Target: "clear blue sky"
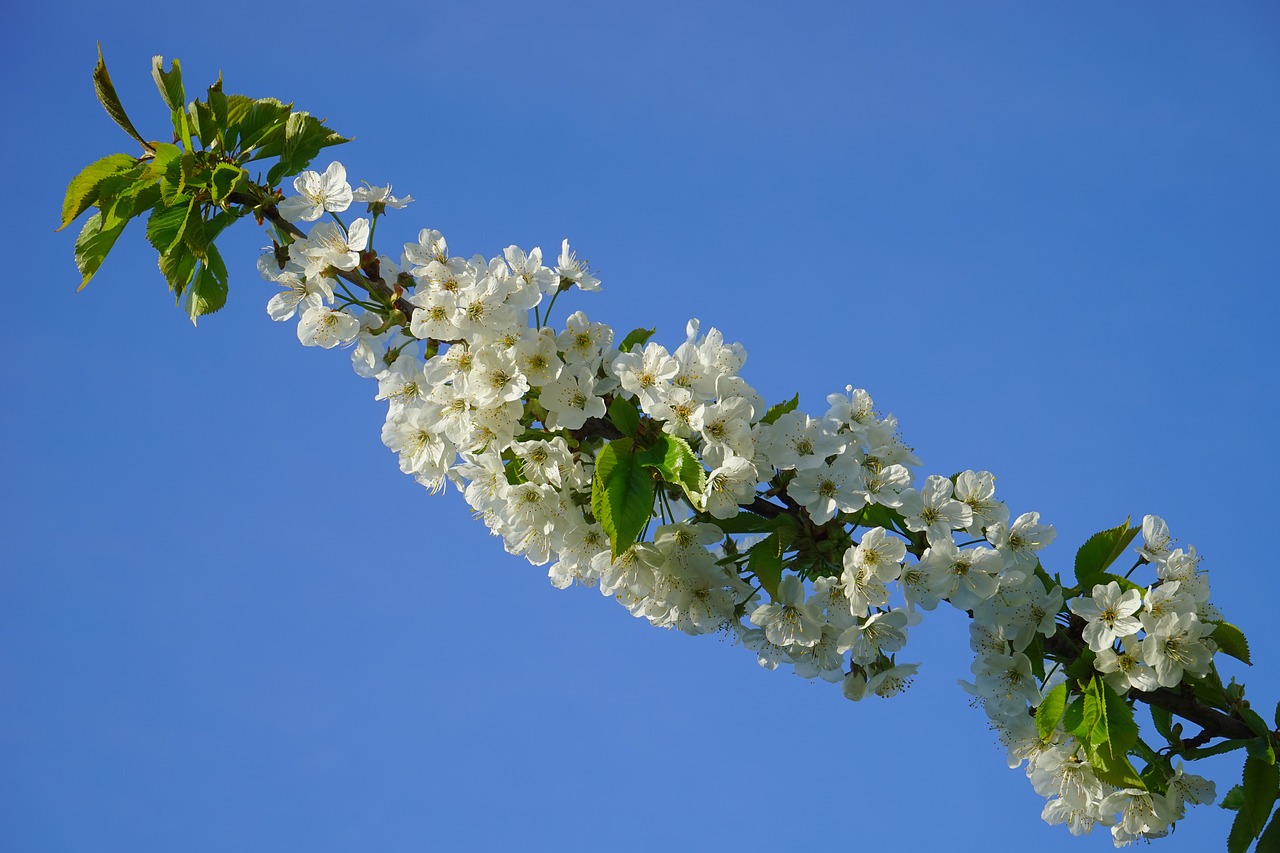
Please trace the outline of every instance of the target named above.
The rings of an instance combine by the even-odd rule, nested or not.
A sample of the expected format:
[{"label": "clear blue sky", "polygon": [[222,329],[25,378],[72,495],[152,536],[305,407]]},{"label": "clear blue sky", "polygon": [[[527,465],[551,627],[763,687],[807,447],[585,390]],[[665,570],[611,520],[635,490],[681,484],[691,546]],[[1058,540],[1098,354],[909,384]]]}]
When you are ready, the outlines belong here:
[{"label": "clear blue sky", "polygon": [[[173,3],[21,4],[6,12],[10,44],[3,55],[10,355],[0,362],[5,469],[0,518],[0,848],[15,851],[552,849],[821,849],[890,844],[894,849],[1109,850],[1107,833],[1081,840],[1039,821],[1043,802],[1005,758],[955,682],[969,673],[965,620],[939,612],[915,633],[904,657],[925,663],[911,692],[891,702],[847,703],[836,688],[762,670],[741,648],[652,629],[591,590],[558,591],[469,519],[459,495],[427,496],[379,441],[382,407],[342,353],[305,350],[263,311],[272,291],[253,270],[260,232],[229,233],[230,304],[195,330],[173,306],[140,229],[133,227],[90,288],[77,295],[71,233],[53,234],[65,181],[91,159],[132,146],[95,103],[89,76],[100,39],[119,91],[145,134],[161,135],[165,117],[148,73],[151,54],[181,57],[191,93],[222,71],[228,91],[293,100],[358,140],[336,151],[354,179],[393,183],[419,201],[378,228],[388,247],[438,227],[461,254],[572,241],[600,272],[606,290],[575,305],[622,329],[653,324],[673,344],[692,315],[748,347],[747,377],[772,400],[797,392],[812,412],[847,383],[867,388],[934,472],[990,468],[1015,513],[1038,509],[1059,531],[1045,562],[1063,572],[1088,533],[1154,511],[1205,555],[1217,604],[1248,634],[1260,663],[1244,675],[1264,717],[1280,697],[1280,635],[1275,626],[1280,336],[1276,335],[1280,177],[1280,10],[1272,3],[566,4],[309,3],[288,9],[234,0],[185,14]],[[1160,850],[1222,849],[1230,815],[1200,807]],[[1233,782],[1235,758],[1216,774],[1221,793]]]}]

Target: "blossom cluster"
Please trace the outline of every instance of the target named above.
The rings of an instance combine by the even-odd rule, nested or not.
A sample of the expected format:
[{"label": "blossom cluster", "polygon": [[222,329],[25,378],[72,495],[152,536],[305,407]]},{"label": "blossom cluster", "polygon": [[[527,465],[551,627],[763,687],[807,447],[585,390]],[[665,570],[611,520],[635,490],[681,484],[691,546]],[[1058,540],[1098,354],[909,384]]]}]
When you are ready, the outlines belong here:
[{"label": "blossom cluster", "polygon": [[[1048,638],[1058,631],[1054,621],[1063,602],[1060,590],[1037,602],[1007,602],[1000,596],[978,605],[970,627],[971,645],[978,657],[973,666],[974,682],[961,684],[977,697],[1007,749],[1010,768],[1027,762],[1026,772],[1036,792],[1048,800],[1041,816],[1049,824],[1065,824],[1075,836],[1089,832],[1098,824],[1109,826],[1117,845],[1165,835],[1189,804],[1212,803],[1217,793],[1212,782],[1176,767],[1164,793],[1133,787],[1118,787],[1101,780],[1075,737],[1059,724],[1047,739],[1026,709],[1036,707],[1047,692],[1066,678],[1060,669],[1038,683],[1025,651],[1030,641],[1028,626]],[[1137,565],[1154,564],[1158,579],[1146,589],[1112,580],[1066,602],[1068,610],[1084,623],[1082,638],[1094,656],[1093,667],[1109,688],[1122,697],[1132,690],[1150,691],[1207,675],[1216,646],[1208,636],[1220,616],[1210,603],[1207,576],[1199,572],[1195,548],[1170,550],[1172,542],[1166,523],[1156,515],[1145,516]],[[1001,612],[1009,603],[1026,608],[1029,617],[1020,618]]]},{"label": "blossom cluster", "polygon": [[[1117,844],[1164,834],[1189,804],[1213,800],[1212,783],[1178,770],[1164,794],[1100,781],[1080,742],[1060,725],[1048,738],[1037,729],[1034,709],[1065,676],[1059,666],[1045,674],[1035,647],[1079,620],[1097,672],[1118,695],[1170,686],[1206,675],[1216,646],[1209,637],[1216,615],[1194,549],[1172,549],[1167,527],[1153,515],[1144,519],[1140,562],[1154,565],[1157,578],[1148,588],[1114,580],[1085,590],[1065,590],[1040,567],[1039,552],[1054,540],[1055,530],[1033,511],[1012,517],[986,470],[917,477],[920,461],[900,437],[895,417],[878,414],[868,393],[851,387],[831,397],[821,418],[785,406],[771,407],[742,376],[746,349],[692,320],[674,351],[655,342],[618,340],[611,328],[576,310],[557,327],[549,319],[556,298],[568,289],[595,290],[601,284],[565,241],[555,267],[545,266],[541,250],[511,246],[494,258],[453,256],[442,233],[425,228],[397,259],[374,253],[370,241],[379,214],[407,203],[383,187],[352,191],[340,163],[323,173],[305,172],[280,210],[307,222],[335,215],[259,264],[263,275],[283,288],[267,305],[272,320],[297,318],[301,344],[328,348],[349,344],[355,372],[375,380],[388,411],[381,435],[404,471],[434,492],[451,483],[509,552],[546,568],[553,585],[595,587],[653,625],[694,634],[725,632],[754,654],[761,665],[840,684],[846,697],[891,696],[908,687],[919,665],[897,660],[921,614],[945,603],[972,615],[973,693],[1008,749],[1011,767],[1025,762],[1033,788],[1048,799],[1043,819],[1079,833],[1107,824]],[[648,434],[679,438],[697,455],[704,485],[696,494],[661,483],[644,533],[618,554],[591,506],[597,453],[619,432],[608,416],[617,405],[632,411]],[[347,291],[341,274],[370,269],[395,285],[413,311],[394,322],[388,307]],[[752,555],[774,533],[769,544],[786,567],[770,580]],[[364,201],[371,216],[343,224],[337,215]],[[781,537],[783,517],[800,523]]]}]

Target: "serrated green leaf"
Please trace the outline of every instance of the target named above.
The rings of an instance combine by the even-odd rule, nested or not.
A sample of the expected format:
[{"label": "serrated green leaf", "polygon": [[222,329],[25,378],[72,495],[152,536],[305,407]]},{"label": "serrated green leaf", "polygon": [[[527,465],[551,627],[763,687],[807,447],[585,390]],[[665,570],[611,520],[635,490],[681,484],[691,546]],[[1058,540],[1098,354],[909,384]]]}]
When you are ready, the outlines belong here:
[{"label": "serrated green leaf", "polygon": [[1238,812],[1229,832],[1227,843],[1228,853],[1247,853],[1249,847],[1255,836],[1250,829],[1250,824],[1242,809]]},{"label": "serrated green leaf", "polygon": [[[1095,674],[1084,687],[1083,728],[1080,732],[1080,738],[1088,747],[1099,748],[1106,743],[1110,748],[1110,734],[1107,729],[1107,720],[1106,685],[1099,686],[1103,681]],[[1110,754],[1115,754],[1114,748]]]},{"label": "serrated green leaf", "polygon": [[1223,798],[1219,807],[1226,810],[1237,811],[1244,806],[1244,790],[1242,785],[1237,784],[1231,788]]},{"label": "serrated green leaf", "polygon": [[1086,592],[1095,584],[1102,582],[1100,578],[1105,571],[1126,549],[1142,529],[1129,527],[1129,518],[1121,525],[1095,534],[1078,550],[1075,561],[1075,574],[1080,587]]},{"label": "serrated green leaf", "polygon": [[1035,720],[1036,726],[1042,740],[1048,742],[1053,735],[1062,719],[1067,705],[1068,689],[1066,683],[1057,685],[1045,694],[1035,713]]},{"label": "serrated green leaf", "polygon": [[727,534],[744,534],[769,532],[774,529],[773,521],[746,511],[740,511],[737,515],[727,519],[721,519],[710,516],[698,520],[713,524]]},{"label": "serrated green leaf", "polygon": [[197,259],[185,246],[180,244],[168,253],[159,256],[159,266],[162,273],[165,277],[171,291],[176,295],[180,296],[191,281],[194,276],[197,264]]},{"label": "serrated green leaf", "polygon": [[1126,756],[1114,757],[1105,749],[1087,752],[1087,757],[1097,777],[1102,781],[1119,788],[1136,788],[1142,790],[1147,790],[1145,781],[1130,761]]},{"label": "serrated green leaf", "polygon": [[188,315],[194,325],[199,317],[216,312],[225,305],[228,289],[226,268],[215,247],[209,245],[207,258],[201,264],[187,292],[185,307]]},{"label": "serrated green leaf", "polygon": [[607,415],[610,421],[626,436],[634,437],[640,422],[639,415],[634,402],[618,397],[610,404]]},{"label": "serrated green leaf", "polygon": [[90,164],[71,180],[67,189],[62,209],[62,219],[58,231],[63,229],[88,209],[97,199],[97,191],[101,183],[108,178],[126,171],[136,165],[137,159],[125,154],[111,154]]},{"label": "serrated green leaf", "polygon": [[281,154],[281,163],[286,165],[285,174],[296,174],[305,169],[322,148],[347,142],[348,140],[323,125],[322,121],[304,112],[292,112],[285,123],[285,136]]},{"label": "serrated green leaf", "polygon": [[221,202],[242,183],[246,173],[240,167],[225,163],[219,163],[215,168],[212,174],[210,183],[212,199],[216,202]]},{"label": "serrated green leaf", "polygon": [[198,259],[205,259],[209,246],[210,241],[205,230],[205,223],[199,203],[193,203],[190,208],[184,224],[181,236],[183,242]]},{"label": "serrated green leaf", "polygon": [[1252,665],[1248,643],[1242,631],[1237,627],[1225,621],[1217,624],[1210,636],[1218,646],[1220,651],[1247,664]]},{"label": "serrated green leaf", "polygon": [[682,438],[664,433],[656,438],[652,447],[637,452],[637,457],[641,465],[657,470],[665,482],[681,487],[686,497],[696,509],[702,509],[702,494],[705,489],[705,470],[687,441]]},{"label": "serrated green leaf", "polygon": [[187,221],[196,202],[185,197],[179,197],[179,201],[173,205],[156,207],[148,221],[146,235],[149,242],[162,255],[168,252],[180,242]]},{"label": "serrated green leaf", "polygon": [[218,124],[208,103],[203,101],[193,100],[189,106],[189,114],[192,130],[199,139],[204,148],[211,148],[218,132]]},{"label": "serrated green leaf", "polygon": [[647,329],[642,327],[634,329],[626,335],[618,346],[618,349],[623,352],[631,352],[635,347],[644,345],[656,332],[656,328],[651,328]]},{"label": "serrated green leaf", "polygon": [[1224,754],[1248,747],[1250,739],[1233,739],[1221,741],[1213,745],[1185,750],[1178,753],[1189,760],[1198,760],[1215,755]]},{"label": "serrated green leaf", "polygon": [[[223,150],[225,150],[225,131],[227,126],[228,116],[227,98],[223,92],[221,75],[219,72],[219,77],[207,90],[207,103],[212,119],[212,125],[211,134],[212,138],[223,142]],[[205,146],[210,148],[210,143],[206,140]]]},{"label": "serrated green leaf", "polygon": [[1084,704],[1083,696],[1078,696],[1065,707],[1062,719],[1062,728],[1068,733],[1081,737],[1084,726],[1083,708]]},{"label": "serrated green leaf", "polygon": [[97,97],[113,120],[148,152],[153,151],[153,145],[142,137],[130,121],[119,99],[106,67],[99,43],[98,50],[98,60],[93,73],[93,78]]},{"label": "serrated green leaf", "polygon": [[1212,668],[1207,676],[1191,680],[1193,691],[1196,697],[1202,702],[1218,710],[1230,712],[1232,703],[1222,686],[1220,680],[1216,676],[1216,669]]},{"label": "serrated green leaf", "polygon": [[1239,841],[1236,835],[1247,836],[1245,847],[1262,833],[1277,798],[1277,792],[1280,787],[1280,766],[1250,757],[1245,762],[1242,781],[1243,791],[1243,802],[1232,828],[1231,838]]},{"label": "serrated green leaf", "polygon": [[127,223],[125,219],[112,228],[102,228],[102,214],[99,212],[92,215],[85,223],[75,245],[75,262],[82,275],[82,281],[78,289],[83,289],[98,270]]},{"label": "serrated green leaf", "polygon": [[159,180],[162,201],[167,205],[174,204],[185,188],[185,180],[182,168],[183,151],[175,145],[168,143],[158,143],[155,156],[147,167],[146,175]]},{"label": "serrated green leaf", "polygon": [[[242,159],[248,161],[277,156],[282,152],[285,135],[285,126],[292,109],[292,104],[285,104],[275,99],[266,98],[254,100],[247,114],[238,126],[239,140],[238,144]],[[229,106],[229,122],[235,111]]]},{"label": "serrated green leaf", "polygon": [[769,408],[761,419],[761,423],[772,424],[776,422],[781,416],[797,409],[799,401],[798,393],[789,400],[774,405]]},{"label": "serrated green leaf", "polygon": [[772,599],[776,600],[782,572],[782,556],[783,548],[777,532],[770,534],[748,549],[747,569],[753,573]]},{"label": "serrated green leaf", "polygon": [[1150,705],[1149,708],[1155,727],[1158,732],[1168,743],[1173,744],[1177,743],[1178,739],[1174,737],[1173,728],[1173,721],[1172,712],[1154,705]]},{"label": "serrated green leaf", "polygon": [[1260,837],[1255,849],[1255,853],[1280,853],[1280,810],[1276,810],[1272,816],[1266,829]]},{"label": "serrated green leaf", "polygon": [[648,470],[638,463],[631,438],[622,438],[604,445],[597,454],[593,478],[591,500],[592,512],[610,539],[612,554],[615,559],[634,543],[652,516],[654,496],[654,482]]},{"label": "serrated green leaf", "polygon": [[1248,754],[1252,757],[1269,763],[1275,763],[1276,759],[1275,753],[1269,736],[1250,739],[1246,741],[1246,747]]},{"label": "serrated green leaf", "polygon": [[180,62],[176,59],[172,60],[169,72],[163,71],[164,57],[156,54],[152,59],[152,75],[163,100],[170,110],[176,110],[184,108],[186,101],[182,81]]},{"label": "serrated green leaf", "polygon": [[1068,666],[1065,671],[1070,678],[1082,683],[1091,678],[1095,670],[1096,653],[1086,647],[1081,650],[1078,658]]}]

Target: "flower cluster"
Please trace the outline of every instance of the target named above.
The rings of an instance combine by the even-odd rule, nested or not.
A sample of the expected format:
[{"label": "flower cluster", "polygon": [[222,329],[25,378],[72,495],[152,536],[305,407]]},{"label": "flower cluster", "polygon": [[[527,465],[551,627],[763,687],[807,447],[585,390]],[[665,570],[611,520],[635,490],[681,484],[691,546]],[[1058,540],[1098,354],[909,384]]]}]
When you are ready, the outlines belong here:
[{"label": "flower cluster", "polygon": [[[1193,549],[1173,549],[1165,523],[1148,515],[1138,563],[1155,565],[1156,579],[1145,589],[1123,578],[1069,590],[1040,566],[1039,552],[1053,541],[1055,530],[1032,511],[1014,517],[996,496],[994,475],[984,471],[916,477],[921,462],[899,436],[896,418],[878,414],[868,393],[852,387],[829,397],[826,414],[814,418],[785,403],[771,408],[741,375],[747,351],[693,320],[674,351],[635,333],[623,339],[577,310],[556,327],[549,322],[554,301],[565,290],[598,290],[599,281],[565,243],[555,268],[545,266],[541,251],[509,247],[497,258],[453,256],[442,234],[426,229],[395,259],[374,253],[370,242],[379,214],[404,204],[385,188],[352,193],[340,163],[321,174],[305,172],[280,210],[307,222],[344,211],[356,200],[367,201],[371,218],[319,226],[259,263],[264,276],[284,288],[267,305],[275,321],[299,315],[298,339],[307,346],[350,345],[355,372],[374,379],[388,407],[382,435],[403,470],[434,492],[451,482],[508,551],[546,569],[555,587],[594,586],[652,624],[693,634],[727,632],[770,670],[785,665],[801,676],[840,684],[846,697],[891,696],[909,686],[919,664],[897,661],[913,625],[942,602],[970,614],[974,681],[968,685],[1007,747],[1011,767],[1027,762],[1032,787],[1048,799],[1043,818],[1077,833],[1108,824],[1117,844],[1164,834],[1189,804],[1213,801],[1213,785],[1180,769],[1158,784],[1116,785],[1064,715],[1045,723],[1036,708],[1069,677],[1045,643],[1073,640],[1090,669],[1070,676],[1077,687],[1095,678],[1121,703],[1129,692],[1171,687],[1206,676],[1216,647],[1209,635],[1218,621]],[[619,440],[692,454],[696,470],[682,480],[655,462],[642,530],[621,546],[603,508],[597,460]],[[343,274],[358,271],[394,284],[409,311],[350,292]]]}]

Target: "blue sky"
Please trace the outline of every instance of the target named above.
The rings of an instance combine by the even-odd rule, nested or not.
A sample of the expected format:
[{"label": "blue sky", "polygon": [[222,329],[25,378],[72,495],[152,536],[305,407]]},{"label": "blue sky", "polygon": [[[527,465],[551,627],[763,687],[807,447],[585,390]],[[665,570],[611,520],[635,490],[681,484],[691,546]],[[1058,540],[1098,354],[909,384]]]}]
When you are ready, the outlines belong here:
[{"label": "blue sky", "polygon": [[[1280,13],[1273,4],[692,4],[309,4],[287,14],[231,1],[189,23],[172,5],[55,3],[12,10],[3,91],[11,274],[0,439],[8,450],[0,519],[0,848],[19,850],[811,849],[867,844],[1109,849],[1106,833],[1080,840],[1039,820],[1042,801],[1004,756],[957,684],[970,663],[964,618],[938,612],[914,633],[904,657],[925,663],[912,690],[892,702],[847,703],[835,688],[760,669],[741,648],[652,629],[591,590],[554,591],[540,570],[505,554],[453,493],[432,498],[402,474],[378,437],[384,413],[343,353],[305,350],[262,310],[273,290],[253,270],[262,235],[246,223],[226,237],[233,284],[227,308],[193,328],[173,306],[140,229],[129,230],[97,279],[77,295],[71,233],[53,234],[66,181],[87,162],[132,145],[96,105],[89,77],[99,39],[121,95],[144,134],[159,135],[165,119],[148,72],[152,54],[181,57],[190,93],[222,73],[228,91],[293,100],[357,141],[334,151],[354,179],[393,184],[419,201],[378,227],[384,250],[438,227],[461,254],[571,241],[597,268],[606,288],[573,304],[623,331],[644,324],[675,344],[692,316],[748,347],[747,378],[772,400],[798,393],[811,412],[850,382],[895,413],[929,473],[989,468],[1014,513],[1036,509],[1059,530],[1045,563],[1064,572],[1089,533],[1153,511],[1204,554],[1218,606],[1250,637],[1258,666],[1237,669],[1265,717],[1280,694],[1280,632],[1276,632],[1277,383]],[[1215,807],[1196,809],[1161,850],[1219,849],[1231,817]],[[1221,793],[1237,773],[1234,759],[1213,765]]]}]

